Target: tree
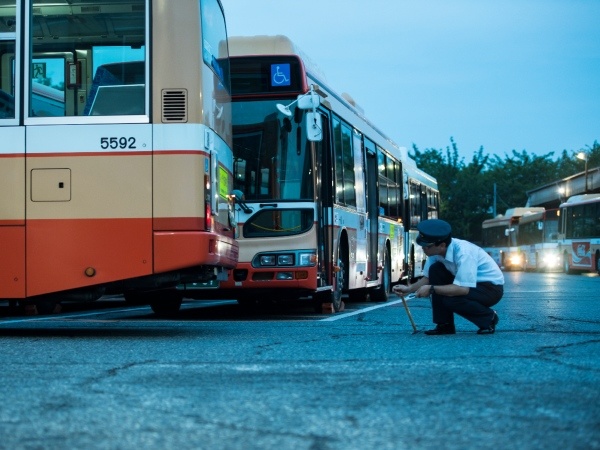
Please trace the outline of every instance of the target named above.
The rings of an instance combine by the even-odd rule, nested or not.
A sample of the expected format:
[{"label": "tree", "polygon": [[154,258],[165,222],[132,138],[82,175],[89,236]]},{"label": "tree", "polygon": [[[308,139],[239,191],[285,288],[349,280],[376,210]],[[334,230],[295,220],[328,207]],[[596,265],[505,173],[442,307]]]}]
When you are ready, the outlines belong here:
[{"label": "tree", "polygon": [[[481,224],[485,219],[492,218],[492,209],[494,188],[496,184],[497,202],[497,213],[503,213],[506,209],[525,206],[527,199],[527,191],[583,171],[582,162],[575,157],[578,152],[563,150],[561,156],[555,160],[553,151],[541,156],[529,154],[525,149],[520,152],[513,150],[510,155],[505,154],[504,158],[484,154],[484,148],[480,147],[468,164],[459,155],[457,144],[450,137],[450,144],[445,150],[435,149],[426,149],[421,151],[414,143],[410,155],[416,161],[417,166],[437,179],[441,197],[440,217],[451,224],[454,236],[477,242],[481,240]],[[596,140],[592,147],[583,150],[588,154],[588,168],[600,167],[600,145]]]}]

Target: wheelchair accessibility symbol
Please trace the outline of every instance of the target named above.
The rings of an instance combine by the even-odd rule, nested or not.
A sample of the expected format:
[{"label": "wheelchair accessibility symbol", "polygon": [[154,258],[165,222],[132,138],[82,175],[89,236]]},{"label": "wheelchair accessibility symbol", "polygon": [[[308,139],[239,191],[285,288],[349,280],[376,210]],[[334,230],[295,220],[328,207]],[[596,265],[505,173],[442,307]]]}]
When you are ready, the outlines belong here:
[{"label": "wheelchair accessibility symbol", "polygon": [[271,86],[290,86],[291,82],[290,71],[290,64],[272,64],[271,67]]}]

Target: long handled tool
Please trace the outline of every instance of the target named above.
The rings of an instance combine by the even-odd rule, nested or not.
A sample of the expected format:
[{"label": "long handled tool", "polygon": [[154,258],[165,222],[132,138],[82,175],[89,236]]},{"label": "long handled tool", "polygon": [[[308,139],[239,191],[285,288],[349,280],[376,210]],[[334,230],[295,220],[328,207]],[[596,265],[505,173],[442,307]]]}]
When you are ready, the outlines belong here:
[{"label": "long handled tool", "polygon": [[406,301],[406,298],[410,299],[416,298],[415,297],[414,293],[409,295],[405,298],[404,294],[399,294],[401,298],[402,302],[403,305],[406,311],[408,317],[411,323],[413,330],[413,334],[419,333],[418,332],[418,330],[412,316]]}]

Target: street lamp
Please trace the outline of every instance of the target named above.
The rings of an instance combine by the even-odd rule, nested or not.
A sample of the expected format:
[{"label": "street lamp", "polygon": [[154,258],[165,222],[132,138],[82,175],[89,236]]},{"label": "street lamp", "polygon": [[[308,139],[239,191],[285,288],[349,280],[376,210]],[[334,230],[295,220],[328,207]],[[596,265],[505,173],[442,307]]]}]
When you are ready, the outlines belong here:
[{"label": "street lamp", "polygon": [[587,151],[580,151],[576,156],[577,158],[585,161],[585,170],[584,168],[585,174],[585,189],[584,193],[588,193],[588,163],[589,155]]}]

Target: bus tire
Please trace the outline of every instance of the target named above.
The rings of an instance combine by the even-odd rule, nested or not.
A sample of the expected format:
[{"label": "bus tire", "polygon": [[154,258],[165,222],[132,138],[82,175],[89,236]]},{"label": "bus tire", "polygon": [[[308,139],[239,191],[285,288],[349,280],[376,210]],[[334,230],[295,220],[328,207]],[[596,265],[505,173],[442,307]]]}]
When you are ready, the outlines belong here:
[{"label": "bus tire", "polygon": [[342,307],[342,296],[345,288],[346,274],[347,269],[346,264],[347,260],[343,244],[338,251],[337,266],[337,270],[334,276],[334,285],[333,289],[331,293],[331,302],[333,305],[334,311],[337,312],[341,311]]},{"label": "bus tire", "polygon": [[568,254],[565,253],[563,256],[563,270],[565,274],[571,274],[572,272],[569,262],[569,258]]},{"label": "bus tire", "polygon": [[384,263],[382,269],[382,280],[380,285],[372,289],[371,294],[371,299],[375,302],[388,302],[391,289],[391,285],[390,260],[388,251],[386,249],[384,257]]}]

